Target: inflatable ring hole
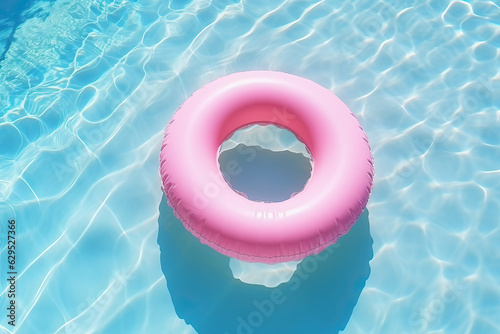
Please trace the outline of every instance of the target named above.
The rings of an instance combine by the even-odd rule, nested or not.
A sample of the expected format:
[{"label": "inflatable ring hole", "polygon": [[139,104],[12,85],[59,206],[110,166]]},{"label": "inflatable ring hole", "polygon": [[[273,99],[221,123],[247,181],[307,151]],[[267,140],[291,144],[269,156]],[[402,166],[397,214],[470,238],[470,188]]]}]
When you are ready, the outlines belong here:
[{"label": "inflatable ring hole", "polygon": [[234,191],[250,200],[260,202],[282,202],[303,190],[311,176],[313,163],[311,155],[304,143],[297,139],[295,135],[287,129],[277,127],[273,125],[264,125],[254,124],[237,130],[232,136],[220,145],[218,158],[219,168],[225,180]]}]

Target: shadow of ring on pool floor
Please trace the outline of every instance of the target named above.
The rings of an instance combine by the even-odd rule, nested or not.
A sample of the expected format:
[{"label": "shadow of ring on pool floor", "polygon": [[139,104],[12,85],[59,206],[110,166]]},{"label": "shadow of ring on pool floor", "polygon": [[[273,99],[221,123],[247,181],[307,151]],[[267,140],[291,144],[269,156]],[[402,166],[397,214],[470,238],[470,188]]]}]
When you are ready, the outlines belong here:
[{"label": "shadow of ring on pool floor", "polygon": [[229,258],[200,243],[198,239],[189,233],[174,215],[164,195],[160,205],[158,241],[161,253],[161,266],[177,315],[201,334],[316,333],[314,334],[337,333],[346,326],[370,272],[369,261],[373,258],[372,240],[369,229],[368,211],[363,212],[348,234],[340,238],[338,242],[316,256],[309,256],[300,263],[290,281],[273,288],[257,285],[246,284],[234,278],[229,266]]}]

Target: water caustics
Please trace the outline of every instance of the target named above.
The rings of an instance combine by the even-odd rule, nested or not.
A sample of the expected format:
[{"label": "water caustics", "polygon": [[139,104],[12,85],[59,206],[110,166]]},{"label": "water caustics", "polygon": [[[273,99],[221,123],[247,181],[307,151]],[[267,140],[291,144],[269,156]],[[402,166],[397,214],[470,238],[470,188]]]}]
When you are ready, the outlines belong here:
[{"label": "water caustics", "polygon": [[[313,1],[114,1],[31,1],[17,13],[0,18],[0,206],[2,225],[9,217],[17,219],[17,309],[15,329],[1,313],[0,333],[201,333],[251,331],[258,333],[294,332],[393,333],[500,333],[499,239],[500,235],[500,97],[499,64],[500,8],[494,1],[339,1],[335,0]],[[221,76],[243,70],[278,70],[306,77],[334,91],[356,115],[371,141],[376,173],[368,210],[353,234],[324,256],[299,263],[290,280],[275,287],[242,283],[232,275],[229,260],[207,250],[184,234],[163,201],[157,162],[164,128],[181,103],[201,86]],[[4,225],[0,229],[0,308],[5,311],[8,300],[4,263],[7,253]]]}]

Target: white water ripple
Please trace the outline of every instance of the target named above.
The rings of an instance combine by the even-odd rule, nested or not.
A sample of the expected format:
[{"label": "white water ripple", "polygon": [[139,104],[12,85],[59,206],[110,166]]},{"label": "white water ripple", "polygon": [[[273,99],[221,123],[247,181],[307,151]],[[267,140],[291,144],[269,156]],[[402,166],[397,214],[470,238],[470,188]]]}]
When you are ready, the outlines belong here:
[{"label": "white water ripple", "polygon": [[[18,268],[17,322],[14,332],[3,315],[0,319],[0,331],[22,333],[196,333],[195,327],[177,316],[179,302],[173,299],[162,269],[158,241],[159,207],[162,197],[158,172],[158,158],[164,128],[180,104],[201,86],[221,76],[242,70],[277,70],[304,76],[330,89],[342,99],[357,116],[370,139],[376,170],[373,193],[368,205],[373,251],[370,275],[343,333],[500,333],[500,266],[500,135],[499,27],[500,7],[493,1],[283,1],[143,1],[62,0],[39,3],[40,12],[19,26],[0,66],[0,207],[3,216],[17,220]],[[4,311],[8,301],[6,281],[2,267],[0,306]],[[7,256],[4,228],[0,228],[1,264]],[[272,315],[255,332],[268,333],[274,324]],[[226,319],[229,324],[237,331],[237,319]]]}]

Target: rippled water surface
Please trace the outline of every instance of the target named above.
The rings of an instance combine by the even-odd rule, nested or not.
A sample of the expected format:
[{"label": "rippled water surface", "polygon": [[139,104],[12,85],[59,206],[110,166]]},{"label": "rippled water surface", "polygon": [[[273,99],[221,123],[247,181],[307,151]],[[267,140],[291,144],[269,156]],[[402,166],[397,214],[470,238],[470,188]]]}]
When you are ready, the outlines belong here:
[{"label": "rippled water surface", "polygon": [[[500,333],[500,61],[500,9],[498,1],[407,0],[403,1],[332,0],[314,1],[157,1],[153,0],[121,1],[58,0],[54,1],[4,1],[0,6],[0,225],[1,266],[0,333],[303,333]],[[320,256],[276,269],[252,269],[254,275],[283,274],[290,280],[276,287],[244,283],[234,277],[253,275],[198,242],[181,227],[164,200],[158,174],[158,159],[164,127],[184,100],[203,85],[223,75],[244,70],[278,70],[306,77],[332,90],[350,107],[368,134],[376,168],[373,192],[365,212],[350,233]],[[7,220],[16,219],[16,327],[8,325]]]}]

